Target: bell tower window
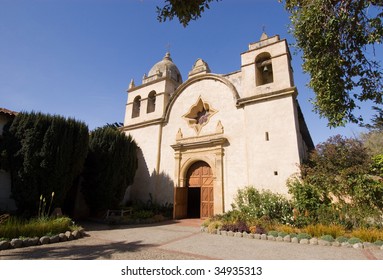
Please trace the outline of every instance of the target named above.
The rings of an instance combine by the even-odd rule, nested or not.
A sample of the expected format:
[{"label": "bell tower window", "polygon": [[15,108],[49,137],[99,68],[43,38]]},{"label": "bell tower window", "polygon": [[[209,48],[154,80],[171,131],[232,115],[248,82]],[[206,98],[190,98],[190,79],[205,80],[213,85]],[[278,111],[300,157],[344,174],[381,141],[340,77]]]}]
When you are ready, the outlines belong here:
[{"label": "bell tower window", "polygon": [[151,113],[155,111],[156,101],[156,93],[155,91],[151,91],[148,96],[147,107],[147,113]]},{"label": "bell tower window", "polygon": [[132,117],[133,118],[139,117],[140,113],[141,101],[141,96],[137,96],[137,98],[136,96],[133,102]]},{"label": "bell tower window", "polygon": [[266,84],[271,83],[274,81],[273,74],[273,69],[272,65],[271,56],[269,53],[261,53],[256,59],[256,85],[258,86]]}]

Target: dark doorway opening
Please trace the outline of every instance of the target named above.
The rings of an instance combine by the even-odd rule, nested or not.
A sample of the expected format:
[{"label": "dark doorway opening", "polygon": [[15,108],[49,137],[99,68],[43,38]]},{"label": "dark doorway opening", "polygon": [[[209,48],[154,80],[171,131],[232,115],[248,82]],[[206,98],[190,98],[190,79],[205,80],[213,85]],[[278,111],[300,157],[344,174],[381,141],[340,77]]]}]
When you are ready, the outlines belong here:
[{"label": "dark doorway opening", "polygon": [[190,218],[200,218],[200,210],[201,192],[201,188],[199,187],[188,187],[188,193],[187,212],[187,217]]}]

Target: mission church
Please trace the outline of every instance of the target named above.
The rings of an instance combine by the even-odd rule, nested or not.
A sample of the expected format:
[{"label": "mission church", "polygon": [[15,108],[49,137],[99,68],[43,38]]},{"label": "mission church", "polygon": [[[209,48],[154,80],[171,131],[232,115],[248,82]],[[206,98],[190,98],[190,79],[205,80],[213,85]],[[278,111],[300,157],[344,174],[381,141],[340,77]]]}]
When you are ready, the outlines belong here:
[{"label": "mission church", "polygon": [[140,85],[135,85],[133,80],[129,85],[123,131],[133,137],[139,147],[138,166],[133,185],[129,187],[126,196],[130,200],[148,200],[150,195],[158,203],[172,203],[174,207],[174,218],[205,218],[229,210],[238,189],[249,185],[283,194],[287,193],[286,180],[299,171],[299,165],[314,146],[297,100],[297,90],[294,85],[290,54],[286,40],[282,39],[278,36],[268,37],[264,32],[259,41],[249,44],[248,49],[241,54],[241,69],[230,74],[213,74],[205,61],[198,58],[184,82],[179,70],[168,53],[145,74]]}]

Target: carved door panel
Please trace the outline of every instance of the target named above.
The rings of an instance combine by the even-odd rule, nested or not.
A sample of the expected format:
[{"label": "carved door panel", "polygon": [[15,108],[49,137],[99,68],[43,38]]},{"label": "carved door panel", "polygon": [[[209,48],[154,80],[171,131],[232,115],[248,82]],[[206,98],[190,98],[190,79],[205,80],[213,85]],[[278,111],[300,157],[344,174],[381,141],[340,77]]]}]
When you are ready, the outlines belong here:
[{"label": "carved door panel", "polygon": [[205,218],[210,217],[214,215],[214,205],[213,200],[214,202],[213,191],[213,176],[212,171],[210,167],[207,163],[201,161],[193,164],[190,168],[187,175],[187,186],[191,188],[196,187],[201,188],[200,212],[200,217]]},{"label": "carved door panel", "polygon": [[176,219],[186,218],[187,216],[187,209],[188,193],[188,189],[184,187],[175,187],[174,190],[174,201],[173,218]]}]

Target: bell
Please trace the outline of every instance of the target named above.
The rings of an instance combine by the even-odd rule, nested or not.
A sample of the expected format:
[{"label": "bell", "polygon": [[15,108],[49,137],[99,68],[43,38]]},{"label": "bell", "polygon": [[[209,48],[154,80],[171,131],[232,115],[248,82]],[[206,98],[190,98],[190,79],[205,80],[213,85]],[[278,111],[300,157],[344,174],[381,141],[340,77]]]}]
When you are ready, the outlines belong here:
[{"label": "bell", "polygon": [[266,64],[263,69],[263,72],[268,72],[269,70]]}]

